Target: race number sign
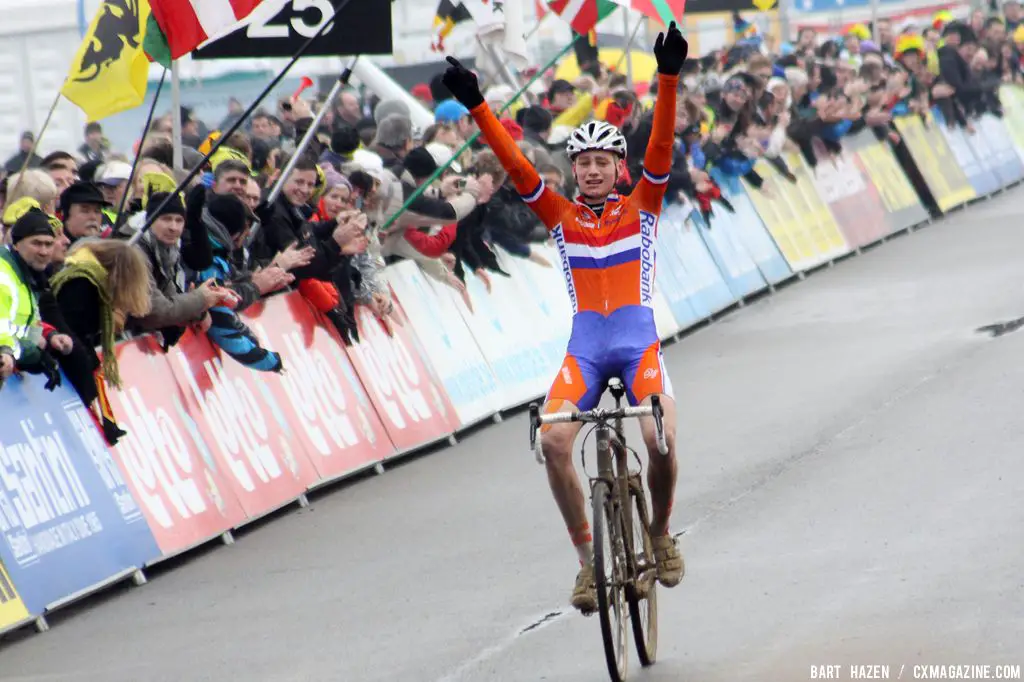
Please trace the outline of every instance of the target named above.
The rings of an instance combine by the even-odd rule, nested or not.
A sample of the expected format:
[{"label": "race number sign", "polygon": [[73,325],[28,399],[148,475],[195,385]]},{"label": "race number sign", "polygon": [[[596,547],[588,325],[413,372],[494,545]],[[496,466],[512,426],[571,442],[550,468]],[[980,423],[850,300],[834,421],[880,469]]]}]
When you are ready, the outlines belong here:
[{"label": "race number sign", "polygon": [[[331,24],[306,52],[304,56],[332,56],[362,54],[392,54],[391,2],[375,0],[350,0],[335,17],[334,8],[338,0],[290,0],[281,7],[278,3],[264,3],[249,16],[244,26],[203,46],[193,53],[193,59],[291,57],[327,23]],[[274,14],[273,6],[280,6],[279,10]]]}]

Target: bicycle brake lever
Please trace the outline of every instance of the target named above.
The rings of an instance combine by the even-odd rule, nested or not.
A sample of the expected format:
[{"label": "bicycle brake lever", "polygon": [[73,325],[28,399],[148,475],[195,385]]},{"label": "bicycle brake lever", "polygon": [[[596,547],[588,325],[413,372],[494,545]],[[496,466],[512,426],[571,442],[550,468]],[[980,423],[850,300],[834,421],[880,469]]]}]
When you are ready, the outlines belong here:
[{"label": "bicycle brake lever", "polygon": [[539,464],[545,464],[545,459],[542,450],[541,442],[537,436],[540,425],[540,407],[538,403],[531,403],[529,407],[531,429],[530,430],[530,446],[534,453]]}]

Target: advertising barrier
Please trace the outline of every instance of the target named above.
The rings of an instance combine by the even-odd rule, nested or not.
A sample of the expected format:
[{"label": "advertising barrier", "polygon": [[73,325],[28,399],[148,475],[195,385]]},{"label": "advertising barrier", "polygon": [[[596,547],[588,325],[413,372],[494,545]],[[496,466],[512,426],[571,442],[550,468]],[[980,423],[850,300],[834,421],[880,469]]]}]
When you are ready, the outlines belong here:
[{"label": "advertising barrier", "polygon": [[718,208],[708,222],[699,212],[691,212],[690,219],[694,225],[694,233],[700,237],[731,292],[733,300],[741,300],[766,288],[767,283],[761,275],[757,265],[744,248],[735,229],[731,229],[731,214],[723,208]]},{"label": "advertising barrier", "polygon": [[[990,166],[988,159],[978,157],[967,138],[980,135],[977,131],[969,133],[960,128],[950,128],[947,124],[938,110],[934,110],[933,114],[936,126],[940,129],[954,157],[953,163],[963,170],[975,191],[976,195],[981,196],[992,193],[1002,186],[999,179]],[[979,141],[983,145],[983,139]]]},{"label": "advertising barrier", "polygon": [[[110,391],[112,406],[129,435],[108,449],[88,413],[67,384],[47,393],[40,377],[12,377],[0,388],[0,632],[154,562],[187,550],[297,500],[310,489],[452,435],[470,425],[544,395],[562,359],[573,320],[558,253],[547,243],[531,247],[549,266],[496,251],[505,276],[492,272],[488,283],[471,273],[465,276],[471,308],[455,289],[429,278],[411,261],[391,266],[386,273],[394,293],[395,317],[387,325],[361,305],[356,311],[360,342],[344,347],[333,327],[295,292],[263,300],[241,315],[264,345],[282,354],[282,374],[257,373],[223,356],[205,337],[190,331],[167,353],[149,336],[120,344],[117,351],[125,388]],[[661,338],[670,338],[762,290],[929,218],[925,206],[887,143],[866,132],[844,139],[840,158],[820,157],[814,172],[796,152],[783,156],[795,182],[761,160],[756,168],[766,182],[762,190],[715,174],[734,213],[716,204],[709,225],[689,202],[666,204],[659,224],[655,287],[649,299]],[[1004,88],[1005,119],[988,116],[976,121],[974,135],[948,129],[933,117],[900,118],[895,125],[943,212],[1024,178],[1024,99],[1019,88]]]},{"label": "advertising barrier", "polygon": [[927,220],[929,215],[913,186],[889,145],[881,142],[869,131],[863,131],[843,140],[845,150],[855,157],[857,165],[870,182],[879,200],[883,211],[887,234],[908,228]]},{"label": "advertising barrier", "polygon": [[394,300],[397,322],[391,335],[366,307],[359,306],[356,313],[360,342],[346,349],[354,367],[364,386],[368,387],[370,403],[380,417],[388,436],[398,452],[404,452],[449,436],[459,427],[458,417],[444,390],[441,381],[424,360],[425,354],[412,331],[412,324],[396,294]]},{"label": "advertising barrier", "polygon": [[818,194],[809,169],[801,156],[796,152],[784,154],[784,160],[797,182],[790,181],[769,163],[760,160],[754,168],[764,180],[769,193],[751,188],[744,182],[746,192],[792,272],[806,271],[848,253],[850,249],[827,204]]},{"label": "advertising barrier", "polygon": [[10,577],[7,573],[2,560],[0,560],[0,633],[18,626],[28,621],[32,618],[18,594]]},{"label": "advertising barrier", "polygon": [[388,280],[394,292],[408,304],[407,311],[412,330],[420,340],[425,350],[425,358],[442,383],[462,426],[473,424],[498,412],[504,405],[497,378],[480,349],[475,338],[463,321],[458,309],[463,303],[438,289],[446,286],[428,278],[413,261],[405,261],[388,268]]},{"label": "advertising barrier", "polygon": [[860,164],[856,154],[845,148],[841,154],[830,157],[823,146],[819,143],[814,146],[818,164],[812,171],[816,188],[831,210],[848,245],[853,249],[858,249],[880,240],[890,232],[879,193]]},{"label": "advertising barrier", "polygon": [[1016,183],[1024,177],[1024,167],[1003,121],[991,114],[986,114],[976,123],[977,131],[975,135],[968,135],[968,139],[977,157],[984,160],[997,177],[1003,187]]},{"label": "advertising barrier", "polygon": [[940,210],[945,213],[976,198],[978,195],[963,169],[957,164],[957,160],[935,118],[930,113],[925,116],[910,116],[897,118],[894,123]]},{"label": "advertising barrier", "polygon": [[187,332],[167,356],[177,383],[181,389],[185,410],[196,422],[198,432],[211,451],[216,467],[250,520],[298,499],[317,478],[316,471],[289,428],[282,429],[283,416],[270,391],[269,384],[274,378],[263,374],[258,382],[247,376],[251,371],[217,352],[206,338]]},{"label": "advertising barrier", "polygon": [[716,169],[712,169],[711,176],[719,185],[724,197],[730,202],[734,212],[718,209],[712,219],[713,223],[720,219],[725,219],[725,232],[733,236],[744,248],[756,265],[762,279],[768,284],[774,285],[786,280],[792,276],[792,272],[769,233],[763,221],[756,211],[744,187],[737,178],[725,176]]},{"label": "advertising barrier", "polygon": [[699,227],[692,221],[693,211],[690,204],[675,204],[664,207],[658,227],[658,252],[656,277],[675,275],[675,282],[663,288],[675,316],[680,325],[687,324],[687,305],[692,307],[694,318],[689,324],[702,320],[734,304],[736,300],[698,231]]},{"label": "advertising barrier", "polygon": [[88,413],[66,381],[52,392],[46,391],[37,377],[27,380],[11,376],[3,385],[3,409],[0,415],[0,558],[29,612],[40,614],[62,599],[98,586],[116,576],[135,570],[160,554],[141,510]]},{"label": "advertising barrier", "polygon": [[116,351],[125,389],[120,391],[108,386],[111,405],[128,434],[109,452],[117,462],[134,497],[138,501],[163,556],[171,556],[214,537],[243,522],[246,515],[236,496],[221,473],[205,440],[200,436],[196,424],[186,410],[186,400],[175,378],[168,360],[154,337],[143,337],[120,345]]},{"label": "advertising barrier", "polygon": [[1018,86],[1004,85],[1000,89],[1000,100],[1004,109],[1004,114],[1002,121],[1012,142],[1010,146],[1020,159],[1024,162],[1024,89]]},{"label": "advertising barrier", "polygon": [[[281,354],[285,369],[281,375],[269,375],[246,369],[237,363],[230,363],[229,374],[245,378],[264,400],[278,430],[297,450],[301,450],[312,464],[317,479],[328,480],[374,465],[393,453],[394,449],[376,412],[369,405],[369,399],[332,327],[315,318],[313,310],[299,293],[271,297],[257,316],[242,316],[265,345]],[[307,485],[312,481],[302,478]]]}]

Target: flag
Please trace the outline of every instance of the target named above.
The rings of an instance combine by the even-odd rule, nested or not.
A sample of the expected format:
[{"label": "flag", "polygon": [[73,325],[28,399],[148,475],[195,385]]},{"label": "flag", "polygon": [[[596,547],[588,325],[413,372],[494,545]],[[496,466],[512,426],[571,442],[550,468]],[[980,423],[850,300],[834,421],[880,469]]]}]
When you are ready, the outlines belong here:
[{"label": "flag", "polygon": [[167,40],[154,15],[151,13],[147,21],[143,46],[145,52],[150,61],[158,63],[169,69],[172,61],[170,47]]},{"label": "flag", "polygon": [[733,12],[733,23],[734,35],[738,45],[751,45],[760,43],[761,39],[757,25],[744,19],[737,10]]},{"label": "flag", "polygon": [[620,5],[637,11],[648,17],[656,20],[666,27],[673,21],[680,22],[685,11],[686,0],[614,0]]},{"label": "flag", "polygon": [[95,121],[143,104],[146,91],[150,63],[143,49],[143,38],[150,11],[148,0],[103,0],[97,11],[75,56],[61,91],[62,95],[82,109],[88,119]]},{"label": "flag", "polygon": [[434,30],[434,38],[432,42],[432,50],[440,52],[444,51],[444,40],[451,32],[457,24],[470,20],[472,15],[462,2],[456,2],[452,0],[441,0],[436,10],[433,24]]},{"label": "flag", "polygon": [[598,23],[617,9],[619,5],[614,0],[551,0],[549,6],[551,10],[567,21],[575,32],[582,35],[588,34]]},{"label": "flag", "polygon": [[526,68],[530,63],[526,42],[522,0],[464,0],[463,5],[471,14],[478,28],[477,35],[482,43],[500,46],[506,58],[518,69]]},{"label": "flag", "polygon": [[261,4],[262,0],[150,0],[152,12],[170,49],[170,59],[177,59],[189,53],[211,38],[217,37],[248,16],[255,8]]}]

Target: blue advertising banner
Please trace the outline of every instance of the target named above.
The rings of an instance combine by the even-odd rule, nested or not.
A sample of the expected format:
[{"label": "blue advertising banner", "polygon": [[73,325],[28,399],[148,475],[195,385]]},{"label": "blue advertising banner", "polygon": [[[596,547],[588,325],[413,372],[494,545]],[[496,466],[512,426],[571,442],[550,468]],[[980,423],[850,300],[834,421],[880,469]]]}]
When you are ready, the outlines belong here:
[{"label": "blue advertising banner", "polygon": [[719,207],[711,218],[710,225],[699,212],[692,213],[691,217],[696,233],[700,236],[733,295],[734,299],[742,299],[765,288],[767,284],[760,274],[756,265],[739,242],[729,219],[719,220],[727,211]]},{"label": "blue advertising banner", "polygon": [[731,213],[724,209],[716,210],[711,223],[724,221],[728,231],[739,241],[756,264],[762,279],[771,284],[776,284],[791,277],[792,273],[765,224],[757,213],[746,190],[738,178],[726,176],[714,167],[710,174],[719,185],[724,197],[729,201],[736,213]]},{"label": "blue advertising banner", "polygon": [[687,299],[699,321],[732,305],[737,299],[730,290],[692,220],[692,209],[690,205],[675,204],[664,207],[658,228],[658,245],[657,276],[662,276],[663,271],[670,270],[676,275],[676,291],[671,291],[668,283],[660,289],[668,299],[678,323],[685,327],[685,310],[678,302],[680,294]]},{"label": "blue advertising banner", "polygon": [[1010,185],[1024,178],[1024,167],[1004,123],[991,114],[985,114],[976,124],[977,130],[976,134],[966,136],[979,160],[983,158],[999,179],[1003,187]]},{"label": "blue advertising banner", "polygon": [[980,196],[990,194],[1001,187],[1000,180],[985,163],[976,156],[967,140],[967,134],[959,128],[951,129],[947,126],[939,111],[933,110],[935,114],[935,120],[947,141],[957,163],[967,176],[976,193]]},{"label": "blue advertising banner", "polygon": [[0,557],[30,613],[42,613],[48,605],[160,556],[160,552],[143,515],[88,413],[66,381],[52,393],[45,390],[40,379],[11,377],[0,392]]}]

